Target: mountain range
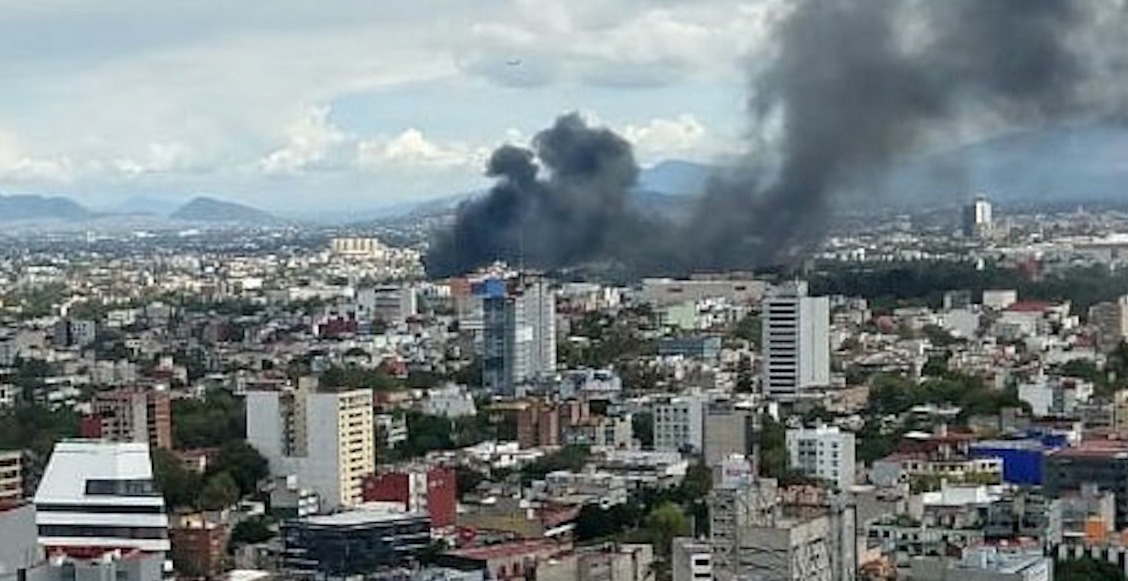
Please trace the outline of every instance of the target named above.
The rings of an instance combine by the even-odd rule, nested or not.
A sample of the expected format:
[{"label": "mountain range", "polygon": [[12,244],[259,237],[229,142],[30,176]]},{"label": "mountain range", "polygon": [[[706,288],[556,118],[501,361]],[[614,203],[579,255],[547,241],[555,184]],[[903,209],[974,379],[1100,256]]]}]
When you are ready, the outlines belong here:
[{"label": "mountain range", "polygon": [[58,221],[73,222],[118,216],[150,216],[163,217],[174,221],[267,223],[278,222],[277,218],[266,212],[246,205],[203,196],[194,198],[181,206],[167,206],[166,212],[152,212],[153,207],[165,202],[138,198],[129,200],[118,208],[108,212],[94,211],[66,197],[51,197],[36,195],[0,195],[0,222],[39,221]]},{"label": "mountain range", "polygon": [[[934,202],[965,200],[971,193],[984,193],[1000,203],[1121,200],[1128,188],[1128,126],[1117,123],[1089,123],[1069,127],[1012,133],[907,161],[882,174],[868,176],[865,181],[844,188],[884,190],[882,201],[912,206],[923,200]],[[107,211],[95,211],[65,197],[30,195],[0,195],[0,221],[79,221],[118,215],[148,215],[175,221],[269,223],[279,220],[271,214],[244,204],[207,197],[197,197],[181,205],[163,198],[134,197]],[[667,160],[642,170],[632,196],[634,205],[660,212],[677,212],[689,206],[689,198],[699,194],[718,167],[681,160]],[[361,214],[366,220],[402,216],[428,216],[450,212],[464,201],[484,193],[477,191],[430,199],[422,202],[375,206],[371,212],[352,213],[347,217],[355,222]]]}]

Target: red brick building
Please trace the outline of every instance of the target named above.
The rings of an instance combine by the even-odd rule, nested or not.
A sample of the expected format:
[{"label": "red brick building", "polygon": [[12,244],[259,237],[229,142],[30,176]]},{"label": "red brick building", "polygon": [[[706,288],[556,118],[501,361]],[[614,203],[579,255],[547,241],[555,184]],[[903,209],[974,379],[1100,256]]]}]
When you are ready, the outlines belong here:
[{"label": "red brick building", "polygon": [[446,529],[455,526],[457,513],[457,485],[455,469],[439,466],[402,469],[397,471],[373,475],[366,478],[362,484],[362,497],[365,502],[393,502],[402,504],[407,511],[426,511],[430,516],[432,529]]},{"label": "red brick building", "polygon": [[169,393],[164,390],[136,388],[125,388],[96,393],[92,401],[92,415],[82,419],[80,430],[82,438],[99,438],[122,442],[148,442],[151,447],[168,449],[172,448],[171,407]]},{"label": "red brick building", "polygon": [[227,525],[208,521],[198,515],[183,516],[170,528],[169,535],[171,546],[170,556],[177,570],[185,576],[215,578],[222,574],[227,568],[226,548],[231,534]]},{"label": "red brick building", "polygon": [[561,402],[548,402],[537,400],[531,402],[517,413],[517,440],[521,448],[546,447],[560,446],[563,442],[563,435],[569,427],[581,424],[590,417],[588,402],[580,400],[572,400]]}]

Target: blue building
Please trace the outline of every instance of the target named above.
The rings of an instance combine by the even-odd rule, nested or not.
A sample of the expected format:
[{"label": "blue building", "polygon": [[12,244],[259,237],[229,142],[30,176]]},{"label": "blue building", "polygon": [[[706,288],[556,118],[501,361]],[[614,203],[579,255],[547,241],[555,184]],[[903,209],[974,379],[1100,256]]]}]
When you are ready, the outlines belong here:
[{"label": "blue building", "polygon": [[1003,481],[1010,484],[1023,485],[1041,485],[1043,480],[1043,461],[1046,449],[1042,442],[1032,439],[1024,440],[1002,440],[984,441],[973,443],[969,449],[973,458],[1000,458],[1003,463]]}]

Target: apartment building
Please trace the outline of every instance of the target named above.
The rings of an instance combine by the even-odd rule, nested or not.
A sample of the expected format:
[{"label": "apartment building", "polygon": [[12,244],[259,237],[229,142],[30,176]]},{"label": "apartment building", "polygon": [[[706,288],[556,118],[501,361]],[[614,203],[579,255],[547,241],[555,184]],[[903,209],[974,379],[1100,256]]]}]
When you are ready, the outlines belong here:
[{"label": "apartment building", "polygon": [[23,483],[22,452],[18,450],[0,451],[0,503],[19,500],[23,498]]},{"label": "apartment building", "polygon": [[786,433],[786,445],[790,466],[806,475],[824,480],[834,484],[841,490],[845,490],[854,484],[856,467],[855,460],[855,435],[835,427],[819,426],[814,428],[789,429]]},{"label": "apartment building", "polygon": [[92,401],[92,415],[83,422],[82,435],[87,438],[100,438],[117,442],[146,442],[153,448],[171,449],[172,445],[171,411],[170,396],[166,389],[123,388],[115,390],[96,393]]},{"label": "apartment building", "polygon": [[298,389],[255,391],[247,391],[247,440],[269,461],[273,477],[296,475],[301,486],[311,488],[320,496],[324,510],[354,505],[362,501],[362,482],[365,476],[372,474],[375,468],[375,443],[372,390],[368,389],[337,391],[318,389],[313,381],[304,382]]}]

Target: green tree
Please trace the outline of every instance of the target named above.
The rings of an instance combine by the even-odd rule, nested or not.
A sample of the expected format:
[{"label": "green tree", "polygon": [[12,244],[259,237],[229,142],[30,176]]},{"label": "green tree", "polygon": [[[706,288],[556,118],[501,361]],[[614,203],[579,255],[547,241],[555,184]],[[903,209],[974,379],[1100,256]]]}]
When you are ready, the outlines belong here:
[{"label": "green tree", "polygon": [[234,505],[240,498],[239,488],[233,477],[228,472],[219,472],[209,477],[206,481],[200,494],[200,506],[207,510],[220,510]]},{"label": "green tree", "polygon": [[230,539],[229,544],[233,546],[262,543],[272,538],[275,534],[272,526],[272,522],[268,517],[262,516],[254,516],[241,521],[233,527]]},{"label": "green tree", "polygon": [[486,480],[487,476],[479,470],[460,465],[456,467],[456,481],[457,491],[459,498],[475,490],[478,485]]},{"label": "green tree", "polygon": [[257,450],[244,440],[231,440],[223,444],[220,448],[211,471],[228,475],[236,484],[240,496],[250,495],[257,492],[259,482],[266,478],[269,474],[269,462]]},{"label": "green tree", "polygon": [[527,483],[534,480],[543,479],[548,473],[559,470],[566,470],[577,471],[582,469],[590,456],[590,450],[587,446],[575,445],[568,445],[554,452],[545,455],[524,466],[521,470],[522,480]]},{"label": "green tree", "polygon": [[174,453],[168,450],[160,448],[153,450],[152,456],[154,479],[165,500],[166,507],[171,511],[179,509],[194,509],[198,507],[201,481],[200,475],[188,469]]},{"label": "green tree", "polygon": [[761,419],[760,448],[761,455],[760,462],[760,472],[763,477],[782,479],[787,475],[789,463],[786,447],[786,431],[785,427],[768,414],[763,414]]},{"label": "green tree", "polygon": [[921,373],[923,376],[934,377],[942,376],[948,372],[948,356],[946,352],[945,354],[938,354],[930,356],[922,368]]},{"label": "green tree", "polygon": [[320,377],[320,385],[325,388],[355,389],[364,388],[370,388],[376,391],[393,391],[402,389],[404,383],[391,375],[383,367],[369,368],[362,367],[354,364],[343,366],[334,366],[324,371]]},{"label": "green tree", "polygon": [[678,497],[685,502],[690,502],[703,499],[708,495],[712,488],[712,472],[704,463],[698,462],[689,466],[684,477],[677,490]]},{"label": "green tree", "polygon": [[1089,558],[1062,561],[1055,564],[1054,571],[1054,580],[1059,581],[1124,581],[1126,577],[1122,570],[1115,564],[1106,561]]},{"label": "green tree", "polygon": [[638,526],[643,514],[639,503],[633,501],[614,505],[606,509],[594,504],[589,504],[582,507],[576,521],[575,535],[579,541],[589,541],[597,539],[603,539],[619,535]]},{"label": "green tree", "polygon": [[645,524],[646,530],[654,547],[655,554],[659,555],[665,558],[669,558],[673,538],[691,534],[691,529],[689,521],[681,507],[672,502],[664,502],[650,511],[646,518]]},{"label": "green tree", "polygon": [[653,449],[653,414],[650,412],[639,412],[632,415],[632,429],[633,437],[638,439],[643,449],[648,450]]},{"label": "green tree", "polygon": [[221,447],[226,442],[245,439],[245,404],[243,398],[237,397],[222,389],[208,390],[203,399],[173,399],[172,406],[173,439],[177,448]]},{"label": "green tree", "polygon": [[762,321],[760,317],[751,313],[738,321],[731,333],[734,337],[748,341],[758,345],[761,340]]}]

